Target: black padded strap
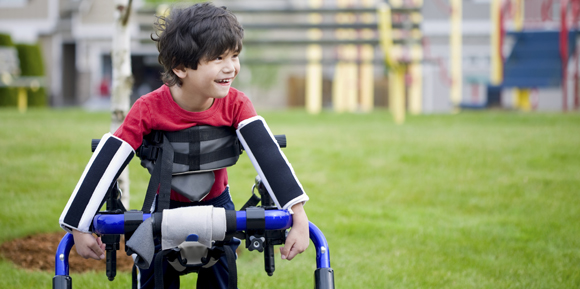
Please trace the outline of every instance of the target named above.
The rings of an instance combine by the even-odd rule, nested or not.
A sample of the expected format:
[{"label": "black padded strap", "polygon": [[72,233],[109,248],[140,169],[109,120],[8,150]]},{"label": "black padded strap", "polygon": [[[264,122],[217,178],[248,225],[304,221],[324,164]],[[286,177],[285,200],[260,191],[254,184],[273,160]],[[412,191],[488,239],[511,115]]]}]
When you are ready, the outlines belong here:
[{"label": "black padded strap", "polygon": [[155,289],[164,289],[164,285],[163,274],[164,276],[163,267],[163,261],[166,255],[164,251],[159,251],[155,257],[154,262],[154,277]]},{"label": "black padded strap", "polygon": [[143,205],[142,210],[145,213],[149,213],[151,212],[151,208],[157,192],[159,185],[161,166],[161,162],[158,160],[155,164],[154,168],[151,172],[151,178],[150,178]]},{"label": "black padded strap", "polygon": [[163,137],[162,149],[156,162],[153,170],[151,176],[142,210],[145,213],[150,213],[152,204],[158,190],[159,192],[159,196],[157,205],[158,211],[169,208],[171,187],[171,180],[173,163],[174,151],[166,136]]},{"label": "black padded strap", "polygon": [[221,127],[199,126],[195,126],[184,130],[172,132],[166,132],[165,134],[171,142],[197,142],[213,140],[221,138],[230,136],[233,132],[233,128],[225,126]]},{"label": "black padded strap", "polygon": [[236,289],[237,287],[237,272],[236,257],[231,246],[225,244],[224,249],[228,265],[228,289]]},{"label": "black padded strap", "polygon": [[159,195],[157,207],[160,212],[165,209],[169,209],[171,186],[172,172],[174,153],[174,149],[165,136],[164,137],[162,148],[161,166],[159,190]]},{"label": "black padded strap", "polygon": [[253,192],[252,195],[248,201],[244,204],[240,210],[242,211],[248,208],[249,207],[253,207],[258,205],[258,204],[261,200],[262,199],[255,194]]},{"label": "black padded strap", "polygon": [[134,263],[132,269],[132,289],[138,289],[137,271],[137,267]]}]

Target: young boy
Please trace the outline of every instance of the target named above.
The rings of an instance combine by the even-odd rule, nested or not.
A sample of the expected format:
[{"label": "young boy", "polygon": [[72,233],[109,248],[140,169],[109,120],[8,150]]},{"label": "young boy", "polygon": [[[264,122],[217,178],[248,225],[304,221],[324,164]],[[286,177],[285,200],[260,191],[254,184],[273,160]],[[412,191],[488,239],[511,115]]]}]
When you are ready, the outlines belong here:
[{"label": "young boy", "polygon": [[[160,63],[165,68],[161,78],[165,84],[156,90],[143,96],[135,102],[122,125],[113,135],[106,134],[95,151],[60,218],[61,227],[73,234],[77,252],[85,258],[104,259],[104,244],[89,231],[92,219],[104,200],[106,192],[143,142],[144,137],[154,131],[175,132],[197,126],[230,127],[239,131],[242,126],[254,126],[262,130],[267,127],[256,113],[249,99],[241,92],[230,86],[240,70],[238,55],[242,48],[243,29],[233,14],[224,7],[216,7],[207,3],[203,3],[184,8],[174,8],[167,17],[159,17],[156,23],[157,33],[152,39],[157,42]],[[309,246],[308,220],[302,205],[308,200],[289,163],[281,169],[282,181],[275,180],[265,172],[271,187],[270,193],[280,208],[287,209],[292,213],[293,225],[281,250],[282,259],[291,260]],[[230,197],[226,168],[219,168],[212,171],[213,183],[196,197],[185,196],[171,189],[170,208],[200,205],[211,205],[233,210],[234,206]],[[199,272],[198,288],[225,288],[228,281],[228,265],[222,258],[217,264]],[[153,288],[152,265],[150,270],[140,270],[139,275],[140,288]],[[164,280],[171,283],[171,288],[179,288],[179,274],[172,271],[171,266],[166,266]],[[257,158],[249,152],[254,165]]]}]

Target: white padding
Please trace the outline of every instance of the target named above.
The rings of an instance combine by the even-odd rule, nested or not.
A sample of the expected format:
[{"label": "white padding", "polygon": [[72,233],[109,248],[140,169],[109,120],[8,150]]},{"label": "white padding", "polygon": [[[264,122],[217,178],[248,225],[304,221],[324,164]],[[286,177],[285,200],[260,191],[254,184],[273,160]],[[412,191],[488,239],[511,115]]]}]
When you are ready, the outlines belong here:
[{"label": "white padding", "polygon": [[225,209],[211,206],[196,206],[194,207],[184,207],[180,208],[163,210],[163,217],[161,230],[162,236],[162,250],[178,247],[190,234],[195,234],[199,237],[198,242],[210,248],[213,241],[224,241],[227,227],[226,222]]}]

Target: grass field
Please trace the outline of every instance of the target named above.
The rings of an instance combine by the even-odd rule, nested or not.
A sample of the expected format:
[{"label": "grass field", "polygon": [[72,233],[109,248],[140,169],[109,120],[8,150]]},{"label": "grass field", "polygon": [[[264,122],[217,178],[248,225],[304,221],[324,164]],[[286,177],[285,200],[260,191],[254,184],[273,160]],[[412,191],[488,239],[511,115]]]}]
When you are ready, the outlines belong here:
[{"label": "grass field", "polygon": [[[309,218],[324,232],[329,242],[332,267],[335,271],[336,288],[579,288],[580,282],[580,115],[501,112],[461,113],[457,115],[429,115],[408,117],[406,124],[399,126],[393,124],[388,113],[381,111],[370,114],[324,114],[311,116],[301,111],[262,112],[275,134],[286,133],[289,145],[285,152],[311,199],[306,207]],[[108,113],[89,113],[78,110],[30,110],[26,115],[10,110],[0,110],[0,194],[3,206],[0,212],[0,243],[40,232],[59,231],[58,218],[90,155],[89,139],[101,137],[107,130],[110,119]],[[277,259],[274,277],[265,275],[261,253],[244,251],[238,262],[239,288],[312,288],[316,254],[311,246],[304,254],[289,262]],[[36,272],[19,269],[6,260],[0,260],[0,288],[50,288],[53,272]],[[233,198],[239,208],[249,196],[255,172],[244,154],[239,163],[229,171]],[[120,274],[114,282],[108,282],[103,271],[72,275],[74,288],[130,288],[129,274]],[[132,208],[140,208],[148,176],[135,159],[131,164]],[[183,288],[194,288],[195,274],[182,278]]]}]

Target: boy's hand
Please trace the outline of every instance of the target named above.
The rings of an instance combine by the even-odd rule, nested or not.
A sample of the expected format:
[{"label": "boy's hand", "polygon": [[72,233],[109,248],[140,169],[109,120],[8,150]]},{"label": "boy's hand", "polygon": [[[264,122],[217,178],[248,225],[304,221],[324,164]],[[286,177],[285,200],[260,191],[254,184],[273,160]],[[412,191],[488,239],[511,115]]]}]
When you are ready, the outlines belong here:
[{"label": "boy's hand", "polygon": [[104,253],[105,249],[105,244],[103,244],[100,237],[95,238],[92,234],[88,233],[84,233],[76,230],[73,230],[72,232],[77,253],[81,256],[86,259],[91,258],[96,260],[100,260],[106,258]]},{"label": "boy's hand", "polygon": [[293,216],[293,225],[286,239],[284,247],[281,247],[280,250],[282,259],[292,260],[296,255],[301,253],[305,251],[309,245],[310,241],[309,236],[309,224],[308,219],[304,210],[302,202],[292,206]]}]

